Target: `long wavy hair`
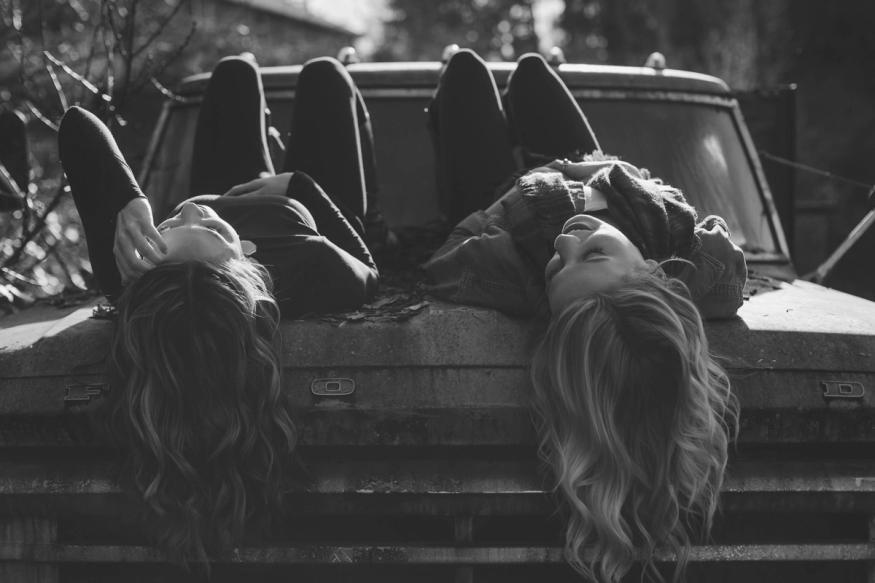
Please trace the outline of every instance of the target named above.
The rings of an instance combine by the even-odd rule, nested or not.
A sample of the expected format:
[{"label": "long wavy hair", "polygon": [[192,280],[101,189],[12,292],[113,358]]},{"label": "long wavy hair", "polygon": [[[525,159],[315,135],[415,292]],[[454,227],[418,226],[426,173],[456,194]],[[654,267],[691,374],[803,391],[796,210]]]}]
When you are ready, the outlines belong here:
[{"label": "long wavy hair", "polygon": [[126,455],[126,476],[156,518],[158,545],[183,564],[199,563],[209,571],[209,557],[239,541],[247,525],[265,524],[280,507],[297,437],[282,390],[278,307],[270,292],[270,278],[262,267],[245,259],[234,259],[216,267],[199,261],[160,265],[127,286],[118,303],[119,319],[109,362],[109,428]]},{"label": "long wavy hair", "polygon": [[727,450],[737,428],[737,404],[731,393],[727,375],[711,356],[699,313],[682,282],[651,273],[638,273],[618,288],[580,300],[553,318],[533,358],[534,408],[539,422],[540,453],[553,469],[557,492],[568,513],[565,546],[566,559],[573,568],[589,579],[616,582],[639,560],[645,572],[662,581],[663,577],[654,565],[657,552],[668,551],[678,556],[673,580],[683,577],[691,542],[708,534],[717,506],[727,460]]}]

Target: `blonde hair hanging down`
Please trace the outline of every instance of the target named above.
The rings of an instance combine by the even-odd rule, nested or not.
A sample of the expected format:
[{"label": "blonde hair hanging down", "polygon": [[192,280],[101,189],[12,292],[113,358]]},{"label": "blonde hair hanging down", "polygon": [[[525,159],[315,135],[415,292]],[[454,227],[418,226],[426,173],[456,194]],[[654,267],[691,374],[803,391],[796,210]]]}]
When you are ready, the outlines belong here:
[{"label": "blonde hair hanging down", "polygon": [[279,308],[270,293],[270,278],[262,267],[247,260],[234,259],[218,266],[199,261],[160,265],[127,286],[119,302],[119,322],[112,349],[108,377],[110,382],[109,417],[113,436],[126,457],[126,476],[156,519],[158,544],[174,558],[184,564],[197,563],[208,572],[210,555],[239,542],[247,525],[267,523],[280,507],[296,443],[296,433],[280,383]]},{"label": "blonde hair hanging down", "polygon": [[710,531],[726,467],[728,446],[737,429],[737,404],[730,392],[728,377],[710,355],[700,315],[681,281],[643,272],[632,277],[619,288],[581,300],[554,317],[533,359],[534,408],[539,422],[541,456],[550,464],[555,476],[557,492],[568,513],[565,546],[566,559],[573,568],[590,580],[617,582],[638,562],[656,579],[663,580],[653,561],[657,551],[672,551],[677,557],[674,580],[682,578],[691,543]]}]

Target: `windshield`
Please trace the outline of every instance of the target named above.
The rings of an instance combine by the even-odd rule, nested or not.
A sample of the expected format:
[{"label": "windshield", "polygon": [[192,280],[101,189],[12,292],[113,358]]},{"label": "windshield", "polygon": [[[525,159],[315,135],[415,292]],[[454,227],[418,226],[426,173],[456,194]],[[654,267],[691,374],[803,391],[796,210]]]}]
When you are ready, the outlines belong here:
[{"label": "windshield", "polygon": [[701,218],[716,213],[725,218],[736,243],[750,253],[774,253],[778,251],[758,188],[729,109],[724,107],[662,101],[583,101],[581,105],[606,153],[613,154],[631,163],[648,168],[653,175],[682,190]]},{"label": "windshield", "polygon": [[[653,175],[681,189],[703,218],[709,214],[719,214],[727,220],[734,241],[750,254],[779,252],[757,185],[729,107],[694,103],[622,98],[599,100],[581,100],[581,104],[606,152],[636,165],[648,168]],[[377,90],[364,93],[369,105],[375,135],[381,207],[387,221],[394,227],[422,226],[439,218],[432,149],[423,111],[428,102],[428,92],[414,95],[381,94]],[[197,105],[181,105],[172,107],[144,184],[159,217],[192,193],[188,192],[189,163],[197,112]],[[293,100],[287,95],[269,101],[272,125],[280,129],[285,140]]]}]

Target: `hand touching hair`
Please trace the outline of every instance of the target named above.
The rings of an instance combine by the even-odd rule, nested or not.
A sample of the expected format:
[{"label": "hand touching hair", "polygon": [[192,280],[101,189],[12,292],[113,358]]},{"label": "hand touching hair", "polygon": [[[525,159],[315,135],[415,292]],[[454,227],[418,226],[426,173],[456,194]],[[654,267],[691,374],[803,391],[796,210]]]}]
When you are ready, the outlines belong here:
[{"label": "hand touching hair", "polygon": [[262,267],[248,261],[235,259],[216,267],[201,261],[160,265],[129,285],[119,300],[119,322],[112,349],[109,376],[111,429],[127,457],[129,478],[157,519],[159,544],[177,560],[207,563],[210,553],[238,542],[247,524],[265,522],[279,507],[297,436],[281,388],[278,327],[279,310],[269,291],[269,279]]},{"label": "hand touching hair", "polygon": [[553,319],[533,360],[534,406],[540,422],[541,453],[554,471],[557,490],[569,514],[565,545],[566,557],[573,568],[590,579],[617,582],[638,560],[660,580],[653,561],[656,551],[667,550],[677,554],[676,579],[684,572],[687,551],[694,537],[708,533],[717,505],[727,459],[727,447],[737,421],[737,407],[726,374],[710,356],[701,319],[682,282],[643,272],[616,289],[578,301]]}]

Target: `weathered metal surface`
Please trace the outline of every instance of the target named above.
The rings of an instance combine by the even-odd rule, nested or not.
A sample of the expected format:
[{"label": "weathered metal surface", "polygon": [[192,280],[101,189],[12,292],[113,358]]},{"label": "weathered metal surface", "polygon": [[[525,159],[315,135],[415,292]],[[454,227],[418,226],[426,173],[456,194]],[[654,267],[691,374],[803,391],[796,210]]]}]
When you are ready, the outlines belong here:
[{"label": "weathered metal surface", "polygon": [[[529,407],[530,384],[526,368],[480,367],[402,367],[394,369],[377,368],[288,369],[285,388],[295,410],[302,444],[314,446],[363,446],[386,445],[423,446],[533,446],[535,439]],[[742,407],[739,443],[875,443],[875,374],[765,370],[739,370],[731,372],[733,390]],[[92,424],[101,418],[88,416],[102,401],[66,401],[71,384],[100,383],[99,375],[61,375],[8,380],[0,390],[0,447],[94,444]],[[343,376],[354,380],[357,391],[347,396],[316,396],[311,392],[312,379]],[[860,398],[831,399],[824,395],[824,382],[853,383],[867,390]]]},{"label": "weathered metal surface", "polygon": [[[296,415],[301,445],[317,447],[410,446],[447,447],[500,446],[505,447],[534,446],[536,440],[529,409],[518,407],[481,407],[422,409],[309,409]],[[870,444],[875,442],[875,412],[870,408],[844,411],[827,408],[816,410],[749,410],[744,412],[738,442],[743,445],[770,444]],[[0,417],[0,448],[62,446],[99,446],[92,423],[99,423],[99,415],[93,422],[84,414],[65,414],[56,416]]]},{"label": "weathered metal surface", "polygon": [[[292,545],[279,547],[240,548],[215,558],[217,564],[376,564],[399,565],[413,564],[448,565],[492,565],[560,563],[564,561],[561,548],[552,547],[528,546],[453,547],[400,545],[396,546],[316,545]],[[875,543],[849,543],[845,544],[753,545],[713,545],[692,547],[688,561],[699,562],[799,561],[804,562],[839,561],[875,561]],[[114,545],[32,544],[0,543],[0,561],[21,561],[41,563],[144,563],[166,562],[165,556],[151,547]],[[661,562],[674,561],[671,554],[659,554],[656,560]]]},{"label": "weathered metal surface", "polygon": [[[289,368],[518,367],[525,367],[536,333],[527,323],[501,315],[495,311],[434,302],[419,315],[404,323],[362,323],[340,327],[314,319],[283,322],[284,362]],[[774,291],[757,293],[740,309],[739,318],[705,323],[713,351],[726,359],[726,366],[733,369],[806,370],[848,372],[875,372],[875,303],[804,282],[794,282]],[[67,311],[44,307],[24,311],[1,320],[4,329],[0,333],[0,377],[8,387],[9,379],[38,376],[45,377],[95,373],[101,371],[113,325],[107,321],[90,319],[92,307],[88,305]]]},{"label": "weathered metal surface", "polygon": [[[484,409],[527,408],[531,389],[528,371],[525,367],[428,367],[370,368],[337,366],[329,369],[287,368],[284,381],[287,393],[295,409],[325,412],[351,410],[366,411],[376,409],[388,411],[479,408]],[[799,414],[818,411],[839,413],[864,412],[875,406],[875,373],[844,373],[824,371],[730,370],[733,391],[746,412],[788,410]],[[102,392],[97,390],[103,377],[95,373],[7,379],[0,392],[0,416],[40,415],[53,416],[82,409],[101,400]],[[356,390],[348,395],[313,395],[311,388],[313,381],[330,375],[348,378],[355,382]],[[849,384],[855,391],[842,399],[830,397],[824,383]],[[77,387],[91,393],[91,400],[71,400],[71,395],[83,393]]]},{"label": "weathered metal surface", "polygon": [[[457,496],[473,494],[492,495],[542,495],[549,490],[549,479],[539,471],[539,464],[535,459],[499,461],[442,457],[390,460],[380,457],[360,459],[338,457],[330,460],[316,460],[307,465],[313,484],[298,491],[326,495],[353,494],[362,496],[408,494]],[[723,492],[732,494],[851,493],[875,497],[875,460],[826,461],[738,461],[731,464]],[[21,495],[113,494],[121,491],[115,479],[118,469],[112,462],[96,460],[67,461],[51,458],[41,462],[9,460],[2,461],[4,470],[0,478],[0,496]]]},{"label": "weathered metal surface", "polygon": [[[529,372],[523,367],[462,367],[345,368],[335,367],[330,369],[287,369],[285,377],[286,391],[295,409],[317,413],[381,410],[389,412],[441,409],[478,409],[527,408],[530,391]],[[789,410],[796,414],[821,411],[838,413],[863,412],[872,408],[875,398],[875,374],[760,370],[731,372],[733,391],[746,411],[770,411]],[[97,390],[101,380],[98,374],[10,379],[0,391],[0,416],[55,416],[84,409],[100,401],[103,393]],[[354,381],[357,390],[348,395],[313,395],[312,382],[329,375],[342,376]],[[832,399],[825,395],[824,382],[853,384],[860,392],[849,398]],[[71,396],[84,392],[93,397],[89,400],[71,400]]]},{"label": "weathered metal surface", "polygon": [[[0,516],[0,543],[11,542],[23,545],[42,545],[55,543],[57,539],[57,524],[53,519],[40,516]],[[0,582],[19,583],[55,583],[59,580],[58,565],[28,562],[17,562],[13,563],[0,561]]]}]

